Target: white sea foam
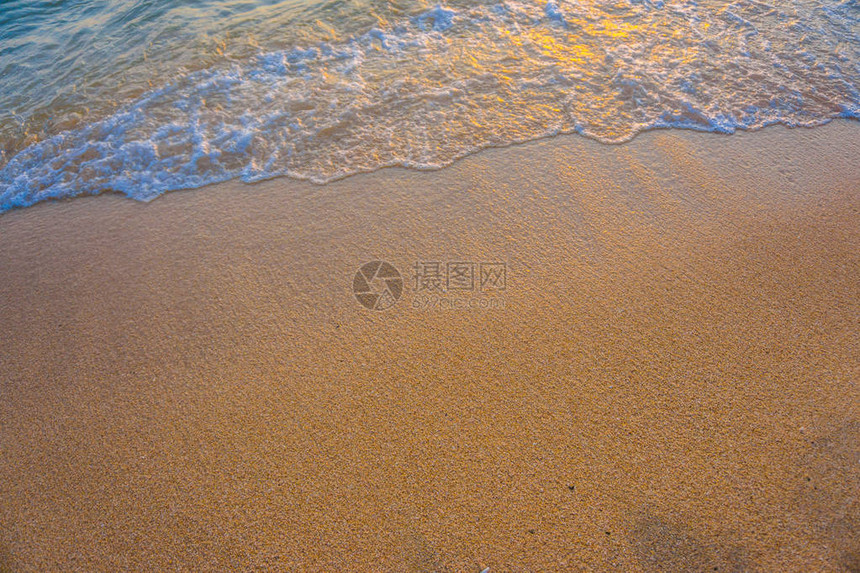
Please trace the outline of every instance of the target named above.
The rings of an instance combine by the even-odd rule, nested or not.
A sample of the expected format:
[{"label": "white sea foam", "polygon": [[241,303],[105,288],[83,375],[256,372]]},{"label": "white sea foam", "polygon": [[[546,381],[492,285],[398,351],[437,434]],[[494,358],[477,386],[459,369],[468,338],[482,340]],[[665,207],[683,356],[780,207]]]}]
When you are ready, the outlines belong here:
[{"label": "white sea foam", "polygon": [[780,123],[791,126],[820,124],[837,117],[860,118],[860,14],[857,1],[766,4],[757,0],[739,0],[731,3],[641,0],[625,2],[511,1],[455,9],[439,6],[420,15],[341,41],[260,54],[249,61],[188,74],[141,97],[106,119],[55,135],[20,151],[0,168],[0,211],[52,198],[116,191],[146,201],[166,192],[237,178],[249,181],[284,175],[320,182],[392,165],[423,169],[441,167],[475,150],[562,133],[579,133],[609,143],[622,142],[645,129],[671,127],[726,132]]}]

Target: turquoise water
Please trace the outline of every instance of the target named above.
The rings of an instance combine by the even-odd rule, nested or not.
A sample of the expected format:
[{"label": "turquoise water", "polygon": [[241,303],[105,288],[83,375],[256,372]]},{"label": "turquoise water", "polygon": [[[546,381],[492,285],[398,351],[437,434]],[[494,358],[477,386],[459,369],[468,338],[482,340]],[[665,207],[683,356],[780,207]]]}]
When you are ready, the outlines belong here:
[{"label": "turquoise water", "polygon": [[167,192],[237,178],[252,181],[281,175],[321,182],[394,164],[421,169],[442,167],[475,150],[562,133],[577,133],[609,143],[626,141],[645,129],[666,127],[728,132],[779,123],[791,126],[821,124],[837,117],[860,118],[860,4],[856,1],[736,2],[633,0],[567,2],[461,1],[444,4],[409,2],[218,1],[0,0],[0,211],[53,198],[118,191],[145,201]]}]

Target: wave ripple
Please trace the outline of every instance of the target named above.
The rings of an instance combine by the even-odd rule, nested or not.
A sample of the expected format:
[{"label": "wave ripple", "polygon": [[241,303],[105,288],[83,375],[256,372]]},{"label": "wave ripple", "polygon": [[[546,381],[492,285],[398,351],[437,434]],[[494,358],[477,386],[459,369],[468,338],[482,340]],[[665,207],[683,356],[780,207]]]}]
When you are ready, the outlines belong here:
[{"label": "wave ripple", "polygon": [[609,143],[625,141],[647,128],[676,127],[729,133],[779,123],[791,126],[820,124],[837,117],[860,118],[860,11],[856,0],[837,2],[773,3],[751,0],[728,2],[633,0],[617,2],[552,0],[548,3],[511,0],[500,3],[442,7],[338,41],[263,53],[241,62],[188,74],[135,100],[105,119],[55,135],[18,152],[0,168],[0,211],[48,199],[114,191],[147,201],[165,192],[238,178],[248,182],[283,175],[321,182],[393,165],[422,169],[437,168],[476,150],[562,133],[578,133]]}]

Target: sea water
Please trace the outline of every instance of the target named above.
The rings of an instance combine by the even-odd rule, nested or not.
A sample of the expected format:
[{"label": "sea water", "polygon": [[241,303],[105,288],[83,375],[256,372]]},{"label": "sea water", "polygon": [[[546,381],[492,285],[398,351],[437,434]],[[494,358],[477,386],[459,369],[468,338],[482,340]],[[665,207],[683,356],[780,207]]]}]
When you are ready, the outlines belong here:
[{"label": "sea water", "polygon": [[575,133],[607,143],[623,142],[650,128],[682,128],[729,133],[771,125],[814,126],[839,117],[860,119],[860,0],[713,1],[709,0],[452,1],[444,4],[411,1],[209,0],[0,0],[0,212],[49,199],[114,191],[145,201],[166,192],[234,179],[250,182],[283,175],[321,183],[387,166],[434,169],[488,146],[501,146],[556,134]]}]

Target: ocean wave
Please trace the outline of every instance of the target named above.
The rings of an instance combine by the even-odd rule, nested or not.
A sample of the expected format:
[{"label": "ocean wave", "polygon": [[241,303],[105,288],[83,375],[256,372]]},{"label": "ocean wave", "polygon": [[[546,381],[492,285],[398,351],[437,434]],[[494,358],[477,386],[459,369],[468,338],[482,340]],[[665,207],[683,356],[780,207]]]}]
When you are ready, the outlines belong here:
[{"label": "ocean wave", "polygon": [[608,143],[624,142],[646,129],[672,127],[729,133],[779,123],[790,126],[817,125],[838,117],[860,119],[860,12],[856,1],[789,5],[747,0],[721,3],[644,0],[620,2],[512,1],[455,8],[439,6],[425,13],[342,40],[265,53],[235,64],[186,74],[168,85],[145,94],[106,118],[53,136],[21,150],[0,167],[0,212],[45,200],[114,191],[145,202],[167,191],[191,188],[238,178],[248,182],[284,175],[320,183],[388,166],[436,169],[474,151],[562,133],[578,133]]}]

